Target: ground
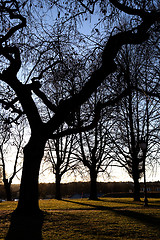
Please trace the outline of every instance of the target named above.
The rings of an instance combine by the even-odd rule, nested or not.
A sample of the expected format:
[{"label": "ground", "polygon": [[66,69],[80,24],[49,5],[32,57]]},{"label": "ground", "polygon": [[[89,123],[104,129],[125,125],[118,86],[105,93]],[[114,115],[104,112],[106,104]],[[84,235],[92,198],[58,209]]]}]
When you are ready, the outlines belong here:
[{"label": "ground", "polygon": [[[135,202],[131,199],[117,198],[102,198],[98,201],[93,201],[85,199],[73,200],[65,199],[61,201],[55,200],[40,200],[40,206],[44,212],[44,220],[42,230],[42,236],[44,240],[64,240],[88,240],[95,239],[99,240],[112,239],[149,239],[156,240],[160,239],[160,199],[149,199],[149,207],[144,207],[142,202]],[[17,202],[4,202],[0,204],[0,239],[5,239],[10,223],[11,213],[16,208]]]}]

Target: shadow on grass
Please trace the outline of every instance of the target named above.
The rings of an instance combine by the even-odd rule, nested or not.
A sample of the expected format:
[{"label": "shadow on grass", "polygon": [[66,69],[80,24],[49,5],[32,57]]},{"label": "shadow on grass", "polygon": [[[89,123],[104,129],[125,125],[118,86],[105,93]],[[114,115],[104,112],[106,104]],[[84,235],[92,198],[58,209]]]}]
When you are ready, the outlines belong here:
[{"label": "shadow on grass", "polygon": [[41,212],[38,216],[20,215],[13,213],[12,214],[11,219],[11,223],[6,237],[5,240],[42,240],[42,228],[44,216],[45,215]]},{"label": "shadow on grass", "polygon": [[[114,199],[114,202],[117,203],[123,203],[129,205],[129,204],[132,205],[142,206],[143,207],[142,203],[143,204],[144,204],[144,200],[138,201],[136,201],[132,200],[134,201],[129,201],[117,199],[118,200]],[[148,199],[148,202],[149,208],[152,208],[157,207],[155,208],[160,209],[160,200],[156,200],[156,201]],[[111,200],[109,200],[101,198],[100,201],[107,202],[111,202]]]},{"label": "shadow on grass", "polygon": [[[119,200],[120,199],[116,200],[115,198],[114,203],[120,203],[124,204],[131,205],[134,207],[132,208],[136,208],[136,204],[137,206],[138,207],[144,207],[144,200],[138,201],[133,201],[135,200],[131,201]],[[150,200],[148,204],[149,206],[147,207],[152,208],[160,209],[160,201],[158,200],[154,201],[150,202]],[[100,199],[100,201],[107,202],[111,202],[110,200],[102,199]]]},{"label": "shadow on grass", "polygon": [[[78,202],[65,199],[63,201],[74,203],[79,205],[88,206],[94,208],[96,210],[105,210],[114,212],[115,214],[123,216],[128,217],[142,223],[150,226],[153,227],[157,228],[160,234],[160,219],[153,216],[138,212],[132,211],[133,210],[128,210],[122,207],[119,210],[119,207],[111,207],[96,205],[98,204],[94,205],[89,203]],[[148,208],[149,210],[149,207]]]}]

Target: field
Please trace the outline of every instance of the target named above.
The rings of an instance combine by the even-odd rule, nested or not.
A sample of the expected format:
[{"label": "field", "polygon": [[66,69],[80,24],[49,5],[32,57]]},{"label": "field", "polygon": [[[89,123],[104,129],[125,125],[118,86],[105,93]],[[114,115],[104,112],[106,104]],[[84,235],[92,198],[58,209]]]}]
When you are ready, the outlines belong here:
[{"label": "field", "polygon": [[[108,239],[146,239],[156,240],[160,239],[160,199],[149,199],[149,207],[144,207],[142,202],[133,202],[133,200],[128,198],[103,198],[98,201],[92,201],[85,199],[73,200],[65,199],[61,201],[55,200],[40,200],[40,208],[45,211],[42,232],[42,236],[44,240],[61,240],[65,239],[72,240],[90,240],[95,239],[99,240]],[[10,219],[12,211],[16,208],[17,202],[2,202],[0,205],[0,240],[4,239],[9,228],[10,224]]]}]

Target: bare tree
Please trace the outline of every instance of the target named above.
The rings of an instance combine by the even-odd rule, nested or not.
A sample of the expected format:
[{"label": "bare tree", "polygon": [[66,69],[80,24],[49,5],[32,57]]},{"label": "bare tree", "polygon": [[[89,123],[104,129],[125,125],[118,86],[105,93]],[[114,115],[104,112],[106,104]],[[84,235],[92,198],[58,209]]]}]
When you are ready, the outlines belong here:
[{"label": "bare tree", "polygon": [[2,178],[3,180],[2,175],[3,177],[2,172],[2,166],[0,164],[0,185],[3,181]]},{"label": "bare tree", "polygon": [[[34,4],[34,9],[39,10],[34,12],[34,18],[27,12],[27,6],[32,2],[28,1],[22,2],[17,0],[9,1],[2,0],[0,3],[0,11],[3,30],[1,31],[0,44],[1,65],[0,74],[0,79],[14,91],[15,97],[10,101],[1,101],[4,107],[10,109],[17,114],[17,118],[24,114],[26,115],[31,131],[31,136],[28,142],[24,148],[24,158],[18,206],[16,210],[16,214],[31,215],[35,215],[40,213],[38,201],[38,178],[41,161],[43,157],[45,145],[48,139],[54,139],[92,129],[97,121],[99,117],[101,109],[118,101],[127,94],[127,90],[125,90],[106,102],[97,104],[95,117],[91,123],[79,126],[70,126],[67,123],[68,117],[72,119],[74,114],[90,97],[107,77],[107,76],[116,71],[115,57],[123,45],[128,44],[141,44],[145,41],[147,41],[154,30],[155,24],[159,24],[160,14],[154,1],[147,1],[143,5],[144,1],[128,1],[108,0],[104,6],[102,15],[102,1],[86,1],[86,4],[81,1],[68,1],[66,6],[66,2],[56,1],[51,5],[57,4],[59,10],[60,8],[58,4],[60,3],[67,14],[72,8],[71,15],[64,17],[65,11],[62,17],[58,15],[57,23],[62,24],[68,33],[74,21],[74,37],[69,39],[72,44],[77,42],[73,40],[79,35],[76,32],[79,20],[83,21],[83,16],[91,16],[94,12],[95,8],[100,9],[100,14],[102,18],[106,15],[104,23],[108,21],[113,23],[110,34],[106,34],[102,45],[101,66],[89,74],[85,80],[81,89],[75,94],[71,96],[67,95],[65,99],[60,99],[58,106],[49,100],[41,87],[44,81],[40,82],[46,72],[52,69],[62,69],[64,65],[63,60],[54,48],[52,53],[48,53],[47,66],[41,66],[37,75],[33,75],[28,78],[19,74],[21,68],[25,62],[21,57],[22,56],[29,59],[29,53],[25,51],[25,44],[23,44],[23,53],[19,43],[27,40],[26,27],[26,18],[39,25],[37,12],[40,14],[41,5],[35,6]],[[127,30],[116,32],[113,29],[117,23],[116,19],[118,14],[122,16],[128,15],[133,16],[134,21],[128,21],[128,25]],[[35,101],[36,96],[52,113],[52,118],[43,121],[38,108],[42,106]],[[43,51],[35,54],[30,58],[31,64],[32,58],[38,55],[39,61],[45,62],[43,58]],[[67,129],[57,134],[57,130],[65,122],[67,125]],[[35,31],[31,27],[32,33],[27,36],[35,35]],[[33,42],[32,48],[36,49],[36,42]],[[33,65],[27,65],[29,71]],[[111,13],[108,19],[107,11]],[[32,6],[30,6],[30,12],[32,12]],[[78,55],[78,52],[75,46],[75,51]],[[86,62],[85,68],[89,67]],[[45,46],[45,40],[42,46]],[[49,58],[52,58],[49,64]]]},{"label": "bare tree", "polygon": [[[22,168],[21,166],[22,164],[22,151],[24,143],[24,127],[16,125],[12,126],[10,124],[9,128],[2,120],[1,136],[0,153],[1,166],[2,172],[2,177],[6,193],[6,197],[7,201],[11,201],[12,199],[11,185],[13,180],[17,174]],[[12,173],[7,173],[7,165],[13,165],[13,168]],[[9,155],[13,154],[12,155],[12,156]]]},{"label": "bare tree", "polygon": [[[79,133],[79,138],[78,136],[79,142],[79,150],[75,155],[78,161],[82,162],[87,169],[88,169],[90,178],[90,199],[93,200],[97,200],[97,178],[99,173],[105,172],[112,161],[112,159],[108,158],[108,151],[110,151],[107,144],[108,144],[108,139],[106,134],[108,126],[107,125],[110,119],[109,114],[110,111],[106,112],[107,111],[101,111],[101,116],[99,120],[95,125],[94,129],[91,130],[83,133]],[[96,115],[96,107],[98,102],[102,101],[102,98],[104,101],[104,93],[106,89],[105,87],[103,92],[102,90],[94,93],[93,97],[87,102],[85,107],[84,108],[79,114],[79,124],[80,124],[91,118],[95,115]]]},{"label": "bare tree", "polygon": [[[152,165],[155,158],[152,148],[155,141],[158,141],[158,136],[159,134],[157,118],[159,118],[159,108],[160,106],[158,102],[150,99],[146,94],[142,94],[136,89],[139,84],[142,88],[144,93],[148,91],[149,85],[152,85],[151,71],[153,75],[153,71],[151,69],[151,63],[150,65],[150,72],[145,68],[148,67],[147,59],[150,60],[145,53],[146,47],[131,48],[126,46],[120,54],[120,61],[117,59],[119,63],[119,70],[118,79],[124,84],[128,85],[128,96],[124,98],[118,106],[117,106],[115,118],[112,130],[110,134],[110,138],[113,143],[115,147],[113,148],[115,153],[113,155],[116,161],[120,163],[120,165],[124,167],[132,178],[134,182],[134,201],[140,201],[140,188],[139,179],[143,176],[144,172],[144,161],[149,160]],[[145,138],[146,143],[146,147],[145,151],[141,151],[140,144],[142,138]],[[159,148],[155,144],[154,149],[155,152],[155,147],[157,147],[156,153]],[[133,91],[132,86],[135,86],[136,91]],[[141,51],[141,57],[138,55]]]},{"label": "bare tree", "polygon": [[[47,163],[47,169],[49,168],[53,173],[55,176],[56,190],[55,197],[57,200],[61,200],[61,190],[60,186],[61,180],[64,174],[71,170],[71,169],[75,168],[76,163],[74,158],[73,157],[73,152],[75,149],[75,139],[74,135],[70,135],[72,136],[67,136],[62,138],[48,141],[46,146],[45,149],[44,162],[46,166]],[[59,132],[58,130],[57,133]]]}]

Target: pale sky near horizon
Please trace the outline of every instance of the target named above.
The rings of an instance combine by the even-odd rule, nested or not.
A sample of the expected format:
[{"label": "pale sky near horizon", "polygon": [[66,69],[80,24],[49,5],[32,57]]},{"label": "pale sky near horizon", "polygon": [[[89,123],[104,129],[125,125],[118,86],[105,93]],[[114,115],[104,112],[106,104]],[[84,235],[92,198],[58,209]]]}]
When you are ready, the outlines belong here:
[{"label": "pale sky near horizon", "polygon": [[[97,179],[98,182],[124,182],[133,181],[132,179],[127,173],[124,169],[117,167],[112,167],[112,170],[110,174],[110,177],[107,176],[107,174],[103,174],[103,176],[99,176]],[[62,181],[63,183],[68,182],[86,181],[89,181],[89,174],[88,177],[81,178],[80,176],[78,177],[73,176],[75,175],[70,175],[68,178],[67,173],[65,178],[65,175],[62,179]],[[157,171],[157,173],[146,172],[146,180],[147,182],[152,181],[160,181],[159,175]],[[43,178],[40,174],[40,182],[46,182],[48,178],[49,182],[55,182],[55,178],[52,173],[46,176],[43,176]],[[143,182],[143,177],[139,180],[142,182]]]},{"label": "pale sky near horizon", "polygon": [[[103,174],[103,176],[99,176],[97,179],[98,182],[133,182],[132,178],[130,178],[126,171],[122,168],[116,167],[112,167],[112,171],[110,173],[110,177],[107,176],[107,174]],[[68,174],[66,173],[62,179],[62,183],[75,182],[81,181],[85,181],[85,182],[90,180],[88,175],[83,178],[80,175],[76,177],[72,174]],[[46,183],[51,183],[55,182],[55,177],[50,171],[50,174],[47,170],[44,174],[40,174],[39,178],[39,182]],[[157,173],[160,173],[160,167],[157,171],[152,173],[152,172],[147,171],[146,174],[146,180],[147,182],[151,181],[160,181],[160,174]],[[13,180],[13,184],[18,184],[20,183],[21,173],[18,174],[18,179],[16,176]],[[13,172],[10,171],[14,168],[8,166],[7,168],[8,176]],[[143,177],[139,180],[142,182],[143,182]]]}]

